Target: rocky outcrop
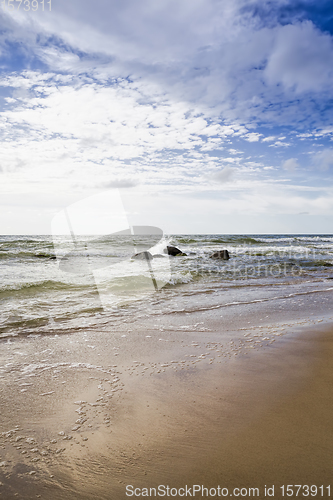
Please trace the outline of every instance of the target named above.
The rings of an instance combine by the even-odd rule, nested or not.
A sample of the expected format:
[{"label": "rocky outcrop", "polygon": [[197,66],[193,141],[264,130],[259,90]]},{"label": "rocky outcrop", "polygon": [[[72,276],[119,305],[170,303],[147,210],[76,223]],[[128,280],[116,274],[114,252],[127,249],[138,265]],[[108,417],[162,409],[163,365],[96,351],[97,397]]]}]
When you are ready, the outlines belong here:
[{"label": "rocky outcrop", "polygon": [[146,251],[135,254],[131,257],[132,259],[139,260],[152,260],[153,258],[152,254],[150,252]]},{"label": "rocky outcrop", "polygon": [[213,253],[210,257],[210,258],[226,260],[229,260],[230,256],[228,250],[224,249],[225,250],[218,251]]},{"label": "rocky outcrop", "polygon": [[186,256],[186,254],[184,253],[176,247],[172,246],[167,246],[165,250],[164,248],[164,253],[167,253],[168,255],[175,256]]}]

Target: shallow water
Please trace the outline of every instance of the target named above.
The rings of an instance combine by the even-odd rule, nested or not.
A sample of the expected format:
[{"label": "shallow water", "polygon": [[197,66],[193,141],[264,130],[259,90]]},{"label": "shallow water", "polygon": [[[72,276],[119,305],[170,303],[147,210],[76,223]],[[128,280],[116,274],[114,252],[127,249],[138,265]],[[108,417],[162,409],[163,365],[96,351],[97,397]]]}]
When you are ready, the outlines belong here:
[{"label": "shallow water", "polygon": [[[226,292],[227,302],[247,301],[245,295],[253,289],[259,297],[263,286],[285,285],[282,294],[288,295],[288,287],[300,283],[325,282],[333,277],[333,237],[329,235],[244,235],[178,235],[159,238],[141,236],[134,241],[129,237],[81,237],[73,243],[69,237],[27,236],[0,236],[0,270],[1,274],[0,295],[1,312],[0,325],[0,337],[5,337],[79,329],[90,324],[101,326],[112,323],[116,325],[132,317],[140,317],[142,310],[163,314],[178,308],[175,304],[185,304],[189,295],[197,295],[198,306],[212,299],[214,293]],[[149,249],[155,257],[150,263],[132,260],[131,256],[139,249]],[[187,255],[182,257],[169,257],[163,251],[167,244],[178,246]],[[210,258],[213,252],[228,248],[231,257],[228,262]]]}]

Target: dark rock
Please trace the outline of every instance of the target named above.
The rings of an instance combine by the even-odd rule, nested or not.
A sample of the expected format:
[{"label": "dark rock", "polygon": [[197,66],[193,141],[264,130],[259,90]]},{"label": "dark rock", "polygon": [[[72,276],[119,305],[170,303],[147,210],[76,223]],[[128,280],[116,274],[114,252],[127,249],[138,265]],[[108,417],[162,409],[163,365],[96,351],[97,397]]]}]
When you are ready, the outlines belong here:
[{"label": "dark rock", "polygon": [[56,256],[52,256],[48,259],[51,260],[55,260],[58,258]]},{"label": "dark rock", "polygon": [[132,259],[141,260],[152,260],[153,258],[152,254],[150,252],[146,251],[145,252],[141,252],[136,254],[131,257]]},{"label": "dark rock", "polygon": [[167,253],[168,255],[175,256],[186,256],[186,254],[184,253],[176,247],[172,246],[167,246],[167,247],[164,251],[164,253]]},{"label": "dark rock", "polygon": [[225,260],[229,260],[230,257],[229,254],[228,250],[225,249],[225,250],[218,251],[214,253],[209,257],[212,258],[213,258]]}]

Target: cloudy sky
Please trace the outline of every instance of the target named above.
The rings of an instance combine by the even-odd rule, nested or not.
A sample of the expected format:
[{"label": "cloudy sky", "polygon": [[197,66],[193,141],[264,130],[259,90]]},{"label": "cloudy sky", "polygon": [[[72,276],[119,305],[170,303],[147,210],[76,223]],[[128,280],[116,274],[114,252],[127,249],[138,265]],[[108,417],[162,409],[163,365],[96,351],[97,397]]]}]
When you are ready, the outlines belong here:
[{"label": "cloudy sky", "polygon": [[24,2],[4,0],[0,8],[0,181],[0,234],[50,234],[52,217],[66,206],[92,195],[119,188],[130,223],[155,225],[170,233],[333,233],[333,6],[331,0],[61,0],[44,1]]}]

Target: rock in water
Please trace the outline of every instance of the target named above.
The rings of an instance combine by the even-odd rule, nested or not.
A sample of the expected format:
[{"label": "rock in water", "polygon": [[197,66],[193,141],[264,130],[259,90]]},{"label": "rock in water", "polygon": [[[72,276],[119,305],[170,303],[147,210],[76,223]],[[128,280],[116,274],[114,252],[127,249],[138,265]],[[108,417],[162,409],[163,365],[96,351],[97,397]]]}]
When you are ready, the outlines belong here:
[{"label": "rock in water", "polygon": [[225,250],[218,251],[214,253],[209,257],[212,258],[213,258],[225,260],[229,260],[230,257],[229,254],[228,250],[225,249]]},{"label": "rock in water", "polygon": [[150,252],[146,251],[145,252],[141,252],[136,254],[131,257],[132,259],[141,260],[152,260],[153,258],[152,254]]},{"label": "rock in water", "polygon": [[172,246],[167,246],[167,248],[163,251],[169,255],[174,256],[186,256],[186,254],[184,253],[176,247]]}]

